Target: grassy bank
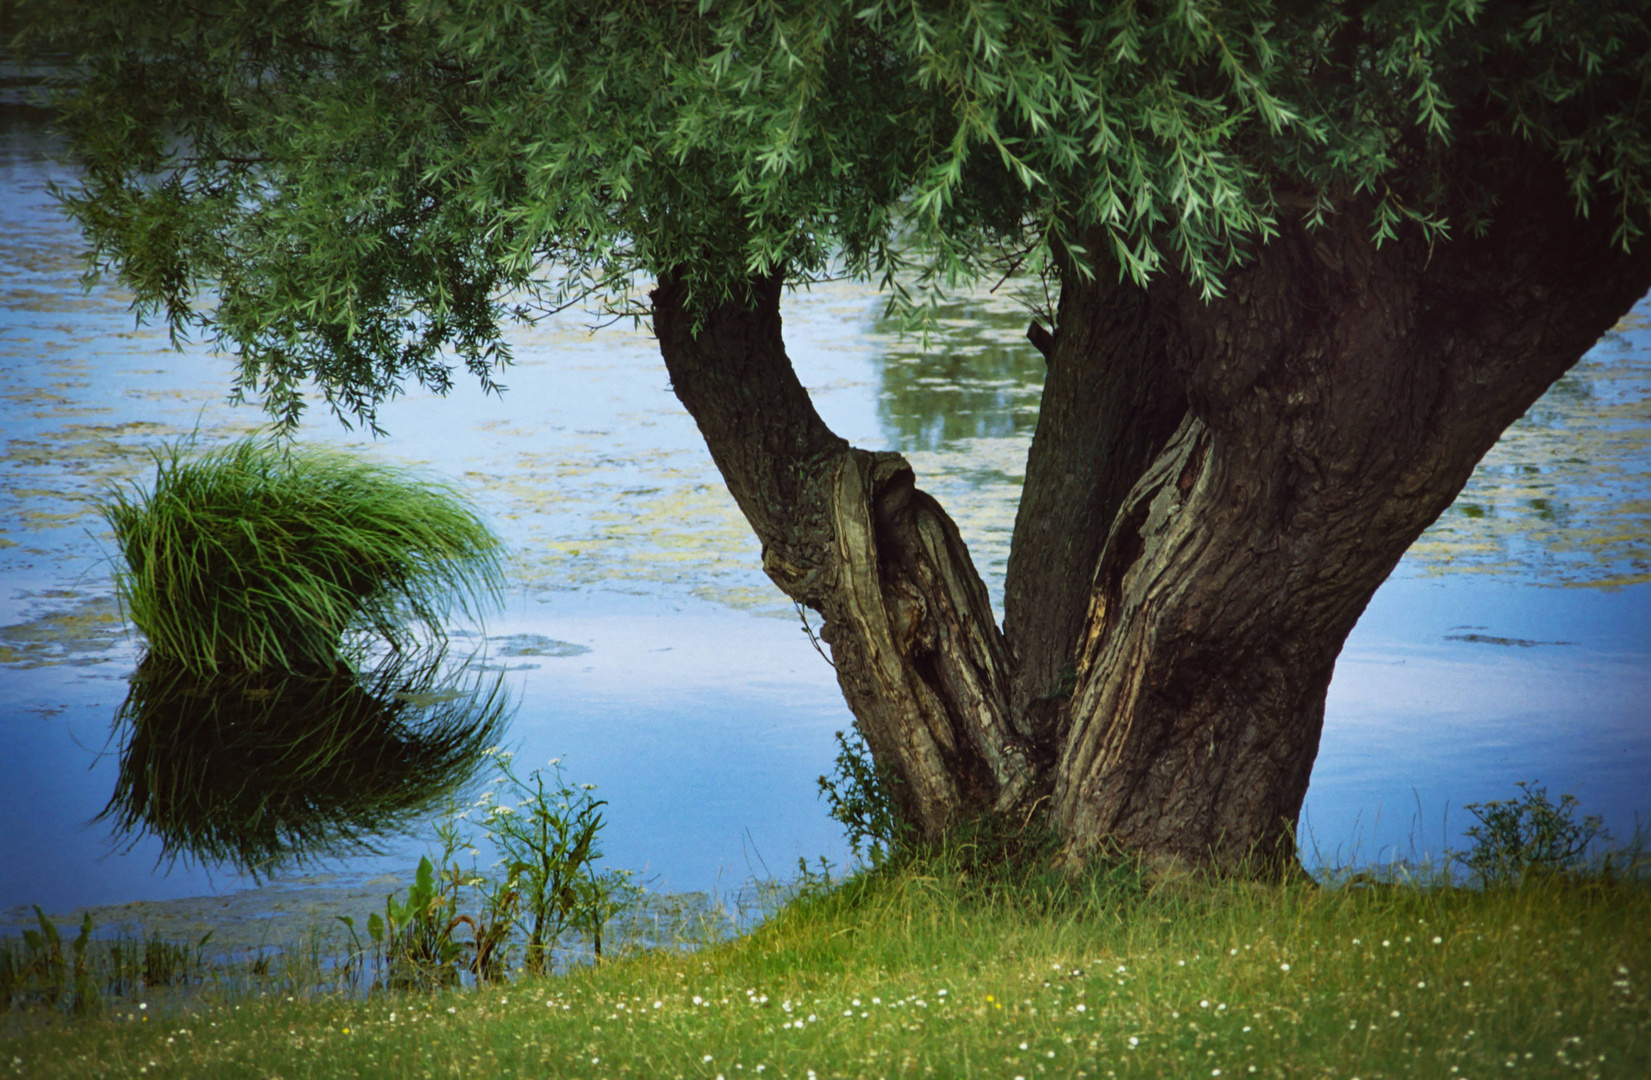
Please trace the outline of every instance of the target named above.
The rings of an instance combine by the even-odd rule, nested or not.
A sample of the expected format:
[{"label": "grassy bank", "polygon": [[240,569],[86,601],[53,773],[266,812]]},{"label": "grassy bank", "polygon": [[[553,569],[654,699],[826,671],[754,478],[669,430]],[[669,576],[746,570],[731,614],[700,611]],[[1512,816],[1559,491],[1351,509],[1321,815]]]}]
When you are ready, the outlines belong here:
[{"label": "grassy bank", "polygon": [[1128,875],[1101,876],[1079,884],[997,893],[928,865],[805,893],[750,936],[692,953],[657,951],[547,979],[431,996],[206,1000],[183,1012],[111,1004],[100,1018],[14,1026],[3,1042],[0,1069],[27,1076],[399,1077],[548,1076],[772,1077],[945,1076],[1033,1077],[1524,1076],[1636,1077],[1651,1074],[1651,935],[1651,892],[1642,884],[1537,880],[1517,889],[1484,891],[1431,887],[1191,886],[1145,891]]}]

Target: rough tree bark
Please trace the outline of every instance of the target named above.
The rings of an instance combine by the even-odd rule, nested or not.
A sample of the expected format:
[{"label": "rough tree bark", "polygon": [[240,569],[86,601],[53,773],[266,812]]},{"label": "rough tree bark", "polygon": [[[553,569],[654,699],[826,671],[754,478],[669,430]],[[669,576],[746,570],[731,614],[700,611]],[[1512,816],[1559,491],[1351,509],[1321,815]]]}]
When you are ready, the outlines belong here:
[{"label": "rough tree bark", "polygon": [[1322,729],[1326,690],[1345,637],[1409,544],[1449,505],[1493,442],[1651,286],[1651,244],[1626,255],[1611,246],[1608,225],[1576,219],[1559,176],[1534,166],[1524,187],[1509,194],[1488,234],[1431,248],[1416,238],[1376,246],[1369,237],[1370,207],[1350,198],[1327,227],[1290,226],[1227,279],[1224,297],[1206,302],[1186,279],[1167,272],[1143,287],[1118,282],[1114,267],[1064,275],[1056,328],[1031,333],[1050,365],[1010,558],[1002,634],[957,528],[899,455],[853,449],[820,421],[783,351],[779,277],[753,283],[749,300],[693,316],[671,274],[653,292],[654,327],[675,387],[763,546],[763,568],[788,596],[821,612],[843,693],[879,763],[892,767],[899,812],[931,840],[964,816],[1041,810],[1064,838],[1071,864],[1107,848],[1227,871],[1274,873],[1294,863],[1294,830]]},{"label": "rough tree bark", "polygon": [[789,597],[820,612],[842,690],[876,759],[894,769],[897,810],[924,838],[937,839],[953,821],[1014,806],[1037,776],[1028,744],[1009,724],[1009,661],[983,585],[954,523],[933,499],[916,488],[911,467],[898,455],[853,449],[821,421],[784,351],[779,310],[782,282],[779,276],[751,283],[750,303],[727,303],[700,314],[697,334],[679,282],[667,273],[652,294],[654,328],[676,393],[694,417],[732,494],[762,543],[764,571]]}]

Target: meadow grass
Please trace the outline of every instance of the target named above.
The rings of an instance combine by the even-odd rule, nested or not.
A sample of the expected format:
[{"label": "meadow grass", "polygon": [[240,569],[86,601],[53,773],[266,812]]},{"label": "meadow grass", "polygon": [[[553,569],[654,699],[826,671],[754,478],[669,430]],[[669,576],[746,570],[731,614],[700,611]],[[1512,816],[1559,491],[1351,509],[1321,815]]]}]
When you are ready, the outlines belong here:
[{"label": "meadow grass", "polygon": [[455,491],[397,468],[367,461],[341,450],[249,438],[197,454],[188,440],[157,451],[153,487],[116,488],[102,498],[99,509],[114,530],[119,551],[114,574],[117,595],[154,658],[170,660],[196,673],[331,668],[355,640],[372,637],[400,651],[417,642],[421,630],[439,640],[455,610],[470,614],[499,596],[503,581],[498,540]]},{"label": "meadow grass", "polygon": [[803,891],[750,934],[693,951],[653,950],[546,978],[431,995],[203,997],[181,1010],[112,1002],[100,1017],[14,1024],[0,1048],[0,1069],[27,1076],[400,1077],[953,1077],[1437,1077],[1540,1076],[1635,1077],[1651,1074],[1651,1007],[1646,994],[1651,893],[1641,881],[1538,877],[1516,888],[1462,889],[1431,881],[1366,885],[1192,883],[1148,889],[1126,869],[991,888],[935,862],[910,864]]}]

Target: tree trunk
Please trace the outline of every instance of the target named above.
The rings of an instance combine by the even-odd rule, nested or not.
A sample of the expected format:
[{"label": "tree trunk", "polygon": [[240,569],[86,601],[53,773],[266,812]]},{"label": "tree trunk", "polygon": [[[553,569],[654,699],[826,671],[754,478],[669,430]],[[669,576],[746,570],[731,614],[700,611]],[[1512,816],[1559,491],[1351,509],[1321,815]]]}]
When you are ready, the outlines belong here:
[{"label": "tree trunk", "polygon": [[1412,542],[1449,506],[1494,441],[1646,291],[1651,275],[1646,249],[1628,257],[1610,247],[1608,227],[1575,220],[1559,178],[1535,167],[1529,188],[1511,194],[1489,234],[1430,248],[1418,238],[1376,246],[1368,236],[1373,207],[1354,201],[1326,228],[1289,227],[1228,281],[1226,296],[1210,303],[1173,275],[1152,283],[1144,323],[1164,342],[1160,362],[1174,371],[1190,407],[1174,437],[1139,477],[1110,527],[1091,582],[1073,692],[1062,718],[1053,815],[1074,860],[1107,846],[1143,852],[1158,860],[1272,873],[1295,859],[1294,831],[1322,729],[1326,691],[1341,647],[1369,600]]},{"label": "tree trunk", "polygon": [[784,353],[777,278],[753,282],[747,297],[695,316],[669,273],[653,294],[655,330],[675,387],[763,546],[763,568],[788,596],[821,612],[843,693],[878,762],[893,769],[898,813],[931,840],[962,817],[1044,808],[1073,865],[1112,848],[1228,872],[1275,873],[1295,861],[1294,830],[1318,744],[1334,661],[1363,608],[1413,540],[1450,504],[1490,445],[1651,285],[1651,257],[1612,250],[1606,226],[1574,219],[1560,178],[1534,167],[1527,188],[1508,197],[1488,234],[1431,248],[1418,239],[1372,244],[1369,204],[1350,198],[1332,223],[1314,230],[1288,224],[1208,302],[1183,278],[1166,273],[1144,287],[1118,283],[1115,268],[1065,273],[1055,333],[1034,334],[1050,365],[1010,555],[1003,634],[959,533],[899,455],[852,449],[820,421]]},{"label": "tree trunk", "polygon": [[655,331],[676,393],[694,417],[730,490],[763,545],[763,569],[789,597],[820,612],[842,690],[876,760],[893,771],[896,811],[926,839],[937,839],[955,820],[1007,808],[1021,800],[1036,775],[1026,743],[1009,727],[1009,663],[986,593],[955,525],[935,500],[916,488],[911,467],[900,455],[852,449],[820,420],[784,352],[779,311],[781,278],[752,281],[747,297],[699,313],[697,332],[680,283],[667,273],[652,294]]}]

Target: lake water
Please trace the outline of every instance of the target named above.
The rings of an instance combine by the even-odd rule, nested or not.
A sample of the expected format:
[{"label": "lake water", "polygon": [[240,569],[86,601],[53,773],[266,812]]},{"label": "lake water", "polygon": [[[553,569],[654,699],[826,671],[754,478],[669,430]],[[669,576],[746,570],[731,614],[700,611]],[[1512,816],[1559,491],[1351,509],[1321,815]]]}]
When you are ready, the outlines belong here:
[{"label": "lake water", "polygon": [[[578,317],[514,333],[516,361],[498,398],[461,383],[447,400],[411,391],[382,412],[389,436],[375,442],[313,411],[299,437],[347,445],[457,483],[494,522],[512,550],[509,602],[485,627],[490,662],[516,707],[505,740],[529,766],[560,755],[571,779],[597,783],[608,804],[608,862],[641,871],[663,890],[733,889],[754,874],[787,874],[801,857],[844,861],[846,844],[815,794],[835,752],[831,734],[851,723],[828,664],[812,649],[790,604],[760,574],[758,548],[722,484],[646,333],[621,325],[590,334]],[[1651,806],[1651,306],[1644,301],[1494,449],[1465,492],[1378,593],[1339,661],[1306,812],[1310,859],[1371,862],[1460,844],[1464,802],[1512,796],[1521,779],[1573,794],[1623,835]],[[80,242],[43,189],[54,174],[37,114],[0,100],[0,741],[0,912],[37,902],[49,909],[228,894],[253,882],[215,866],[160,864],[154,837],[118,837],[93,820],[111,796],[120,766],[114,722],[140,649],[122,628],[109,583],[110,538],[88,501],[112,482],[148,480],[150,449],[195,430],[207,444],[260,426],[258,410],[226,404],[232,362],[135,325],[119,292],[78,286]],[[787,344],[826,421],[856,444],[905,452],[925,486],[951,510],[999,602],[1008,541],[1041,385],[1042,361],[1024,339],[1026,312],[1006,290],[959,298],[926,349],[880,320],[881,300],[861,285],[831,283],[786,298]],[[389,836],[382,851],[322,866],[336,883],[407,870],[424,846],[419,837]]]}]

